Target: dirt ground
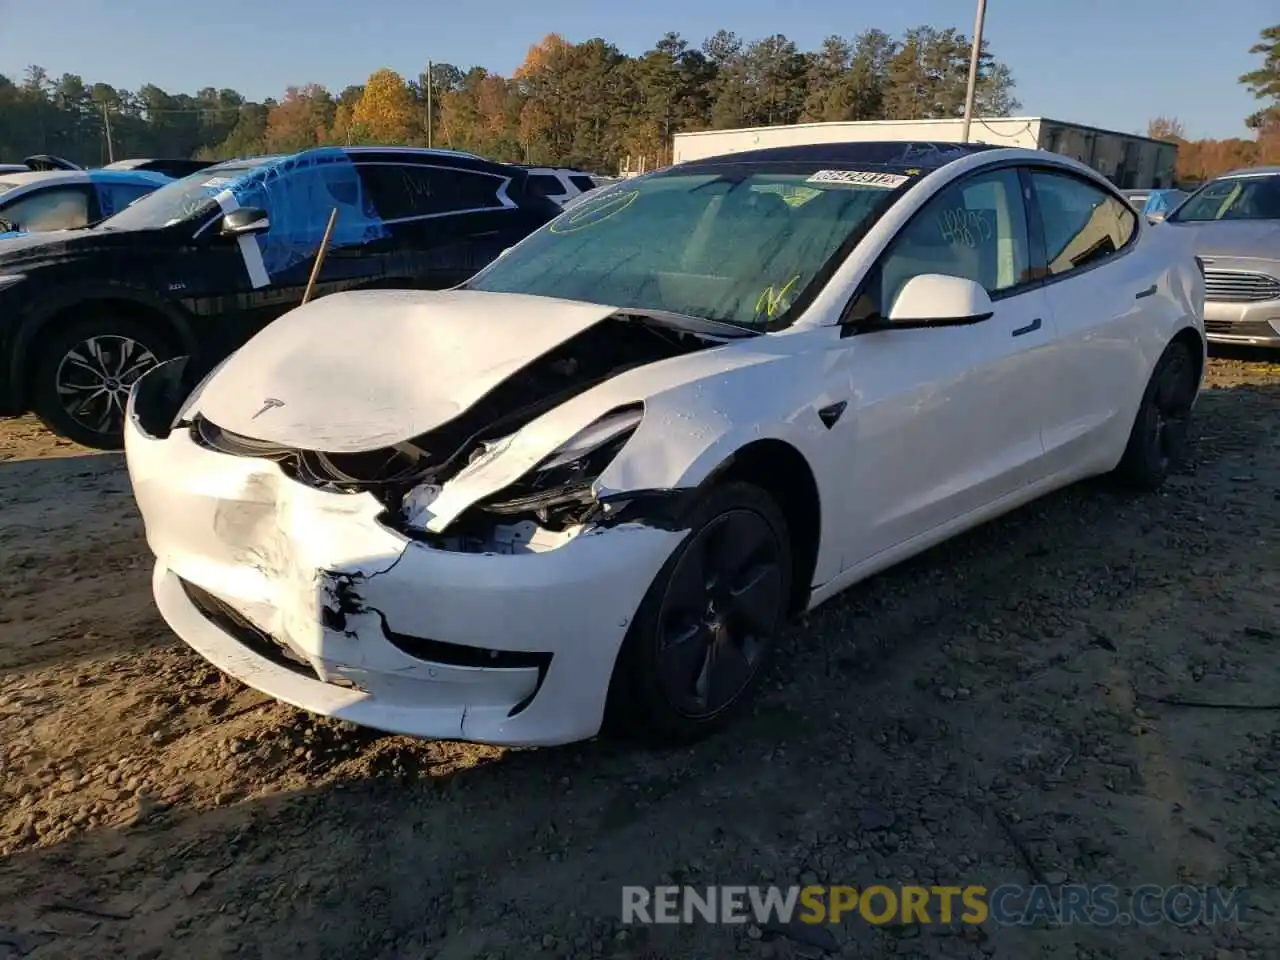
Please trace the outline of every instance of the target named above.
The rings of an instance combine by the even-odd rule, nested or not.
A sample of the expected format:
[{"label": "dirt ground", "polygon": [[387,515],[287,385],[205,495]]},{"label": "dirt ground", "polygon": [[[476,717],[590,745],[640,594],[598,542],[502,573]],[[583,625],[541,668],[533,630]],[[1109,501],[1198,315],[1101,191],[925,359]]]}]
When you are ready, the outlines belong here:
[{"label": "dirt ground", "polygon": [[[1274,958],[1280,929],[1280,364],[1215,359],[1198,413],[1193,462],[1158,495],[1134,498],[1095,481],[1061,493],[851,590],[796,627],[758,712],[732,731],[695,749],[658,753],[606,742],[528,752],[379,736],[272,703],[207,666],[166,631],[148,595],[150,559],[121,460],[56,442],[29,420],[0,425],[0,958],[69,958],[629,958],[851,956],[1054,958]],[[1186,927],[872,927],[862,920],[802,931],[700,926],[623,927],[620,885],[672,883],[1084,883],[1241,885],[1251,890],[1242,922]]]}]

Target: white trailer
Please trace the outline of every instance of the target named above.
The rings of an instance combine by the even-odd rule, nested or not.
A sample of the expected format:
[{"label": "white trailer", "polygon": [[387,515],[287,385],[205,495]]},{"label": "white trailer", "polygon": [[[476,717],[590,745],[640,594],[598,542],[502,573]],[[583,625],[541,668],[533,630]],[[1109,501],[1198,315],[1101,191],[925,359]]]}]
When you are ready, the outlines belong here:
[{"label": "white trailer", "polygon": [[[1172,186],[1178,146],[1173,143],[1040,117],[974,118],[969,135],[972,141],[996,145],[1048,150],[1079,159],[1100,171],[1123,189],[1146,189]],[[961,142],[963,127],[962,119],[828,122],[677,133],[673,139],[673,163],[678,163],[761,148],[802,144],[886,140]]]}]

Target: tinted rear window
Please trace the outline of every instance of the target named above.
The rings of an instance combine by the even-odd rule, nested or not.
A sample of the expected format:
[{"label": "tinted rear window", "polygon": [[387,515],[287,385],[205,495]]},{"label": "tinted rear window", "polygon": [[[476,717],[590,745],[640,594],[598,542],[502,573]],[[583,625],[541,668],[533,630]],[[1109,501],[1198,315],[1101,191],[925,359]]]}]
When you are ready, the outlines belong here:
[{"label": "tinted rear window", "polygon": [[568,178],[572,184],[580,190],[585,191],[594,189],[595,185],[594,181],[590,177],[583,175],[573,175]]},{"label": "tinted rear window", "polygon": [[532,174],[527,177],[528,185],[528,192],[533,196],[542,198],[559,195],[565,192],[564,187],[560,180],[553,176],[545,174]]},{"label": "tinted rear window", "polygon": [[503,207],[498,193],[503,181],[498,177],[446,168],[423,165],[397,164],[361,164],[359,168],[379,214],[385,221],[471,210]]}]

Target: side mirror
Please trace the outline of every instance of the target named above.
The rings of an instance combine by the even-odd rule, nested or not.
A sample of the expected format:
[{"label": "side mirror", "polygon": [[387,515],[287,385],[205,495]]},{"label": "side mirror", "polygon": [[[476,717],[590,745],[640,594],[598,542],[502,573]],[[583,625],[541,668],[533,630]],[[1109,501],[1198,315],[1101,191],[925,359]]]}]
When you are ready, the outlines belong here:
[{"label": "side mirror", "polygon": [[224,215],[220,229],[221,236],[235,237],[265,233],[270,229],[270,221],[266,211],[256,208],[239,208]]},{"label": "side mirror", "polygon": [[1154,225],[1162,222],[1167,218],[1168,211],[1157,211],[1146,215],[1148,221]]},{"label": "side mirror", "polygon": [[957,325],[979,322],[993,316],[994,309],[987,291],[979,284],[969,279],[941,274],[920,274],[909,279],[898,294],[888,315],[889,326],[898,328]]}]

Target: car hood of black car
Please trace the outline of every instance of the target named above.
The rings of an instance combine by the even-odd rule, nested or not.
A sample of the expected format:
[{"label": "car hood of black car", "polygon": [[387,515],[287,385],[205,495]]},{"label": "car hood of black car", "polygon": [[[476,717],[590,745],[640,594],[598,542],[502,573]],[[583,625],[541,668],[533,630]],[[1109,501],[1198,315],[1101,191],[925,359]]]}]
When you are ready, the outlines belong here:
[{"label": "car hood of black car", "polygon": [[17,268],[27,269],[73,257],[78,258],[102,251],[139,246],[140,231],[113,231],[88,228],[46,232],[25,233],[0,236],[0,272],[11,272]]}]

